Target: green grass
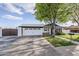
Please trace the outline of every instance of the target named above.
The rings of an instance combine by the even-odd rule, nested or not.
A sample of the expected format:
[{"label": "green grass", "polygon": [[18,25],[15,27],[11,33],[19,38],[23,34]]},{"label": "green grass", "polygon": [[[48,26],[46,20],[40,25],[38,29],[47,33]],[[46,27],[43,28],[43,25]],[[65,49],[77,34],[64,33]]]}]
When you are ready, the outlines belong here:
[{"label": "green grass", "polygon": [[65,46],[74,45],[76,44],[71,43],[71,42],[60,39],[55,37],[56,38],[50,37],[46,37],[46,38],[48,41],[49,42],[56,47]]},{"label": "green grass", "polygon": [[70,35],[66,34],[68,35],[58,35],[58,36],[66,38],[71,40],[78,41],[79,43],[79,34],[74,35]]}]

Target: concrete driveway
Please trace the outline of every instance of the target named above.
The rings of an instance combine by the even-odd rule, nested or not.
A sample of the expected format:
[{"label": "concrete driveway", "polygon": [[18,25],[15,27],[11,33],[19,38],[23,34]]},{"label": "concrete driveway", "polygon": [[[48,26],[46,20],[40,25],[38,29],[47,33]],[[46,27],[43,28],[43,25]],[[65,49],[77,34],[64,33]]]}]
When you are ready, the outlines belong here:
[{"label": "concrete driveway", "polygon": [[56,51],[43,37],[22,37],[24,38],[20,37],[21,38],[15,37],[2,37],[4,38],[0,38],[0,56],[60,56],[61,54]]}]

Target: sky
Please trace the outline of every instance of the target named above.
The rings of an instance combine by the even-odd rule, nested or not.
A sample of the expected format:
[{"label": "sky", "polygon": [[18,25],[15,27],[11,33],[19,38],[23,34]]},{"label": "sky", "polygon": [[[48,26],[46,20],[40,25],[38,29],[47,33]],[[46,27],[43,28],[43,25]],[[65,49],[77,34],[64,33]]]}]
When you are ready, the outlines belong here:
[{"label": "sky", "polygon": [[[41,22],[34,18],[36,17],[33,15],[34,13],[35,4],[33,3],[17,3],[13,4],[9,3],[1,3],[0,6],[0,27],[5,28],[15,28],[23,24],[42,24],[42,22]],[[73,24],[71,22],[67,22],[69,23],[63,24],[63,26],[68,26]]]},{"label": "sky", "polygon": [[0,5],[0,27],[7,28],[13,28],[17,27],[22,24],[42,24],[40,21],[36,20],[34,15],[32,14],[34,14],[34,10],[35,4],[29,3],[24,4],[26,3],[21,4],[23,3],[10,4],[6,4],[8,3],[4,4],[3,3],[1,4]]}]

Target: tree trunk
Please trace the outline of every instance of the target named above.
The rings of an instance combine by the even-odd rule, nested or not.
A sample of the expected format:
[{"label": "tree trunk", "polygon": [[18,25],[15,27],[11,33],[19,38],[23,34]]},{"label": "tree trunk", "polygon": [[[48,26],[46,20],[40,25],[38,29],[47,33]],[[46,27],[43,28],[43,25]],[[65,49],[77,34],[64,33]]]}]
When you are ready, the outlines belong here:
[{"label": "tree trunk", "polygon": [[55,34],[55,28],[56,24],[55,23],[55,18],[53,21],[53,35],[51,36],[55,37],[56,32]]},{"label": "tree trunk", "polygon": [[51,37],[53,33],[53,23],[51,23]]},{"label": "tree trunk", "polygon": [[52,24],[51,22],[51,34],[54,38],[55,36],[55,21],[54,19]]}]

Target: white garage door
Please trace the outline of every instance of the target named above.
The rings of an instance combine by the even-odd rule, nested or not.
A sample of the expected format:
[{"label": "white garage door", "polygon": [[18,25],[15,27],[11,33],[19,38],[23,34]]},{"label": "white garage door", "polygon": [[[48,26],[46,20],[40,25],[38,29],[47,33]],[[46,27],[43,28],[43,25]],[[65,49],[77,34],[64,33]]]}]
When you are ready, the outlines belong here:
[{"label": "white garage door", "polygon": [[42,35],[43,33],[43,28],[24,28],[23,31],[23,36],[31,36],[38,35]]}]

